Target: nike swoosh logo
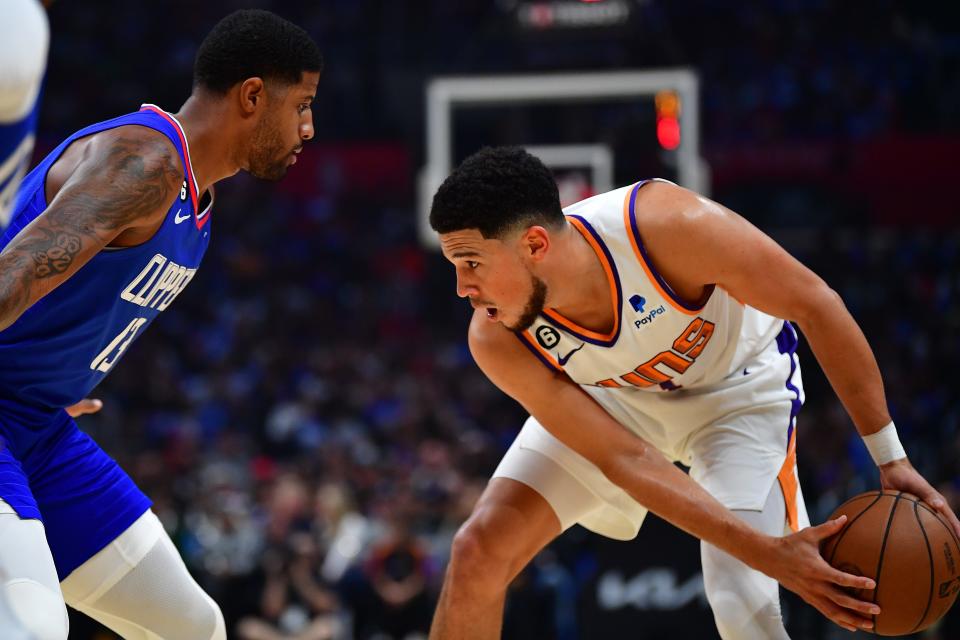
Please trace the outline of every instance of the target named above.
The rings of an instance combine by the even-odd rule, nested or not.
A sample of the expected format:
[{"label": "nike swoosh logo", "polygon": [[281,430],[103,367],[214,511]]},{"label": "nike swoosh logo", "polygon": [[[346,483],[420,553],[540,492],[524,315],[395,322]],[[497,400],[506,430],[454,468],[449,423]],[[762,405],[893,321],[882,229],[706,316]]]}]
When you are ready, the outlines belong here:
[{"label": "nike swoosh logo", "polygon": [[180,211],[182,211],[182,206],[175,215],[175,221],[174,219],[175,224],[179,224],[187,220],[191,217],[189,213],[184,216],[180,216]]},{"label": "nike swoosh logo", "polygon": [[583,343],[578,347],[571,351],[565,356],[558,356],[558,363],[562,368],[567,362],[574,354],[585,346],[585,343]]}]

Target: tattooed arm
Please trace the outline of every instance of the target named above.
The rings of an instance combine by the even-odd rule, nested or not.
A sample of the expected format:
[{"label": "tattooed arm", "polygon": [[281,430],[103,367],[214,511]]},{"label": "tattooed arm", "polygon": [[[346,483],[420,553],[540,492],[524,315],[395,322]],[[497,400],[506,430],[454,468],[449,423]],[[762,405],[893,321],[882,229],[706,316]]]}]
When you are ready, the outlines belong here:
[{"label": "tattooed arm", "polygon": [[121,235],[146,241],[157,231],[180,188],[183,174],[182,165],[175,147],[165,136],[153,130],[137,126],[126,126],[103,132],[78,142],[84,145],[75,166],[45,210],[10,242],[0,255],[0,331],[13,324],[26,309],[69,278],[91,258]]}]

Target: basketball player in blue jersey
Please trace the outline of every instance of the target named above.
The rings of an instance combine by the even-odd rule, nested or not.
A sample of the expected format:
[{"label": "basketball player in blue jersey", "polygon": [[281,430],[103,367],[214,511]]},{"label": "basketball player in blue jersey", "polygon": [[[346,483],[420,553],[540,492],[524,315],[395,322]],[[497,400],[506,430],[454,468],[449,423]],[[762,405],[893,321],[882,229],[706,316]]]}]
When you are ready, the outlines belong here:
[{"label": "basketball player in blue jersey", "polygon": [[129,639],[224,639],[226,634],[220,609],[194,582],[150,507],[150,501],[118,466],[76,424],[63,408],[78,402],[113,368],[133,341],[180,294],[193,277],[210,240],[214,183],[241,170],[272,181],[282,178],[313,131],[311,108],[323,63],[316,45],[305,31],[269,12],[251,10],[234,12],[217,24],[198,49],[192,93],[176,115],[149,104],[136,112],[87,127],[67,138],[24,179],[7,229],[0,240],[0,576],[5,602],[29,633],[42,640],[67,638],[66,602]]},{"label": "basketball player in blue jersey", "polygon": [[[960,536],[960,523],[941,497],[909,464],[887,410],[880,372],[865,338],[835,291],[761,232],[728,209],[666,181],[643,181],[561,209],[552,174],[540,161],[516,147],[477,152],[450,175],[434,197],[430,221],[457,273],[457,292],[476,308],[467,337],[475,360],[491,381],[522,404],[531,414],[456,539],[431,634],[432,640],[498,638],[506,587],[529,560],[563,530],[577,523],[611,538],[633,539],[648,509],[700,539],[705,588],[720,634],[725,640],[788,638],[781,620],[777,582],[792,590],[847,630],[870,629],[877,606],[853,597],[847,589],[874,589],[874,581],[833,569],[819,556],[818,543],[842,528],[844,517],[810,528],[796,474],[796,416],[804,397],[792,320],[799,326],[878,465],[883,487],[917,494],[946,518]],[[672,460],[691,466],[689,477],[673,465]]]}]

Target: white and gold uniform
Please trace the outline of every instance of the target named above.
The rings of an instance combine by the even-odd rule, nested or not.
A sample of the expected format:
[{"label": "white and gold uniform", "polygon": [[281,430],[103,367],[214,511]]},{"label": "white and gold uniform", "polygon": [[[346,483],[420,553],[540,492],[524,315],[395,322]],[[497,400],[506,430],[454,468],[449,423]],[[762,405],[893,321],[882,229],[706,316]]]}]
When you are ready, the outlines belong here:
[{"label": "white and gold uniform", "polygon": [[[647,258],[635,219],[635,197],[646,181],[586,199],[565,209],[568,220],[593,248],[608,277],[615,322],[608,335],[590,331],[548,309],[519,338],[549,368],[563,371],[619,422],[657,447],[670,459],[690,466],[692,476],[729,509],[762,511],[778,479],[782,491],[787,528],[795,531],[809,524],[797,481],[795,455],[795,417],[804,399],[800,371],[795,354],[796,330],[788,323],[741,303],[720,287],[713,287],[697,305],[678,299]],[[609,481],[596,466],[563,444],[530,417],[493,476],[512,478],[536,489],[552,505],[564,530],[576,523],[612,539],[634,538],[647,511],[623,490]]]}]

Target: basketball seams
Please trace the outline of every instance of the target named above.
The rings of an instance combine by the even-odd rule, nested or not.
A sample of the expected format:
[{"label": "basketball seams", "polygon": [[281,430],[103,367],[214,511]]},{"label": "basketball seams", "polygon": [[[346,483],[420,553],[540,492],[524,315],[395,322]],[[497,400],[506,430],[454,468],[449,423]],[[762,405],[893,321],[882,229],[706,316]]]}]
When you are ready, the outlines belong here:
[{"label": "basketball seams", "polygon": [[[946,519],[915,496],[906,492],[880,489],[853,497],[838,506],[830,517],[835,518],[845,512],[849,522],[828,542],[834,542],[832,550],[826,543],[821,551],[833,567],[838,560],[845,567],[865,567],[876,565],[875,584],[872,602],[876,604],[885,603],[891,610],[872,616],[873,633],[878,635],[916,633],[932,626],[949,610],[954,601],[944,602],[936,598],[939,572],[943,569],[939,549],[941,545],[947,550],[953,540],[953,553],[960,558],[959,539]],[[931,524],[932,529],[927,532],[928,516],[921,512],[921,507],[944,527],[946,535]],[[924,584],[927,584],[928,596],[924,608],[920,608]],[[909,592],[900,593],[901,578],[911,584]],[[897,511],[901,498],[907,506],[907,511]],[[870,575],[861,568],[854,573]],[[878,631],[879,622],[883,622],[884,630]],[[923,552],[924,547],[927,553],[925,566]],[[852,536],[845,535],[855,527]],[[918,621],[917,610],[923,611]],[[857,524],[869,512],[868,518]],[[863,592],[858,597],[867,600]],[[920,546],[921,535],[925,545]],[[885,593],[881,599],[881,587]],[[886,558],[888,550],[892,556]]]},{"label": "basketball seams", "polygon": [[[874,593],[872,603],[877,604],[881,583],[882,574],[881,574],[886,545],[896,510],[902,494],[902,492],[898,492],[894,498],[893,504],[890,510],[879,553],[878,563],[876,572]],[[872,615],[874,633],[878,633],[877,628],[877,615]]]},{"label": "basketball seams", "polygon": [[916,631],[923,623],[929,613],[933,597],[935,581],[935,569],[932,551],[929,540],[919,514],[920,502],[914,500],[914,513],[918,527],[923,537],[927,549],[930,566],[929,574],[930,576],[930,585],[927,603],[922,615],[916,625],[911,629],[910,633]]},{"label": "basketball seams", "polygon": [[960,539],[958,539],[952,527],[946,522],[944,520],[940,514],[918,499],[917,503],[923,508],[935,517],[936,520],[947,530],[950,537],[957,546],[957,549],[960,550]]},{"label": "basketball seams", "polygon": [[869,492],[865,492],[849,499],[837,506],[834,510],[835,511],[845,506],[858,500],[865,499],[872,497],[876,498],[877,497],[884,495],[883,491],[873,491]]},{"label": "basketball seams", "polygon": [[[866,507],[851,520],[847,524],[841,531],[832,551],[828,562],[832,565],[835,556],[842,542],[848,531],[850,531],[856,521],[874,506],[884,496],[883,492],[878,492],[871,503]],[[841,505],[837,509],[860,498],[865,496],[858,496],[847,501]]]}]

